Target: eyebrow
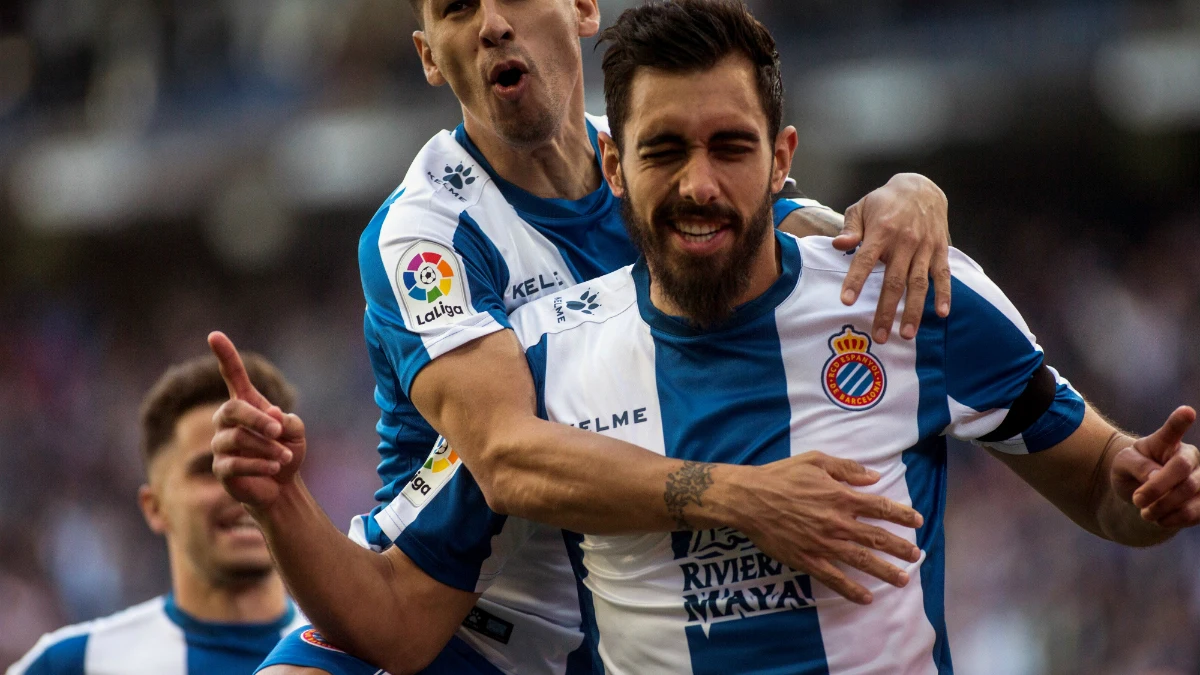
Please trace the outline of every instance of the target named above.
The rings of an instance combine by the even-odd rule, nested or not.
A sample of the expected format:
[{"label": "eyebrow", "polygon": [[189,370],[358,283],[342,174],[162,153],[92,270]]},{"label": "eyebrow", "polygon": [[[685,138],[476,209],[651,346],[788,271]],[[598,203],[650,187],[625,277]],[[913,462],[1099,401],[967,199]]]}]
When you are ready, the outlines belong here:
[{"label": "eyebrow", "polygon": [[[739,141],[755,143],[760,142],[760,136],[755,132],[743,130],[727,130],[715,133],[708,139],[708,143],[717,142]],[[662,145],[681,145],[686,144],[686,140],[679,134],[667,132],[658,134],[638,142],[637,147],[640,149]]]}]

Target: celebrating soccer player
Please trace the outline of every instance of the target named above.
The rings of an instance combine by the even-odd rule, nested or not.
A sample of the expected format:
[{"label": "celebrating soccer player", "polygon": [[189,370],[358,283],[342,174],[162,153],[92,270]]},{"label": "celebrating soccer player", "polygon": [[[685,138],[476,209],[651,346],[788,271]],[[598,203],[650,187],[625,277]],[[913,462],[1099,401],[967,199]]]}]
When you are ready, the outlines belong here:
[{"label": "celebrating soccer player", "polygon": [[[913,505],[925,519],[916,532],[882,521],[878,526],[919,546],[919,560],[880,556],[903,567],[911,583],[887,585],[859,570],[845,570],[870,593],[870,604],[854,603],[816,579],[777,561],[742,530],[724,527],[635,536],[568,534],[586,632],[603,673],[951,673],[943,604],[946,435],[977,441],[1082,527],[1118,543],[1146,547],[1200,523],[1200,450],[1180,441],[1197,414],[1182,406],[1154,434],[1136,440],[1113,428],[1050,367],[1017,310],[973,261],[953,249],[950,257],[956,309],[948,318],[935,316],[928,304],[916,340],[879,343],[869,334],[870,313],[832,300],[853,264],[825,238],[796,239],[771,227],[771,195],[785,181],[795,145],[795,130],[780,128],[779,65],[769,33],[736,0],[674,0],[631,9],[603,34],[605,86],[612,137],[602,137],[604,173],[626,214],[626,223],[643,257],[632,266],[526,305],[510,317],[534,374],[539,412],[547,418],[631,442],[684,462],[675,496],[683,525],[697,525],[688,508],[708,501],[718,461],[775,467],[813,447],[861,463],[882,478],[857,490]],[[407,514],[397,547],[425,550],[424,566],[448,570],[449,582],[463,590],[485,588],[519,547],[526,524],[490,513],[467,468],[459,468]],[[468,424],[452,418],[442,431],[452,442],[469,437]],[[882,274],[873,274],[862,291],[865,299],[882,293]]]},{"label": "celebrating soccer player", "polygon": [[[213,414],[229,396],[215,359],[210,356],[182,363],[168,370],[148,393],[142,405],[141,432],[147,483],[139,489],[139,503],[149,527],[166,539],[172,582],[171,592],[108,617],[60,629],[43,637],[23,659],[8,670],[8,675],[197,675],[211,673],[250,675],[283,635],[303,624],[276,573],[262,533],[240,505],[229,496],[213,475],[210,444],[215,430]],[[273,365],[258,356],[246,355],[247,378],[283,410],[292,409],[292,389]]]},{"label": "celebrating soccer player", "polygon": [[[363,235],[359,258],[368,305],[365,329],[382,414],[379,507],[352,528],[359,543],[386,550],[405,524],[405,506],[422,502],[461,460],[471,467],[493,506],[503,511],[589,532],[638,532],[675,529],[686,509],[696,523],[738,526],[768,550],[846,594],[860,597],[862,589],[832,563],[843,560],[893,583],[904,583],[900,569],[861,553],[865,546],[906,557],[917,553],[907,542],[854,520],[857,515],[876,515],[910,528],[920,521],[906,505],[851,492],[839,479],[860,483],[877,479],[857,465],[819,455],[805,456],[769,472],[727,466],[713,473],[714,488],[703,504],[689,504],[663,485],[683,485],[682,463],[628,444],[539,421],[526,363],[508,327],[507,313],[533,299],[632,263],[636,255],[599,165],[598,135],[608,130],[604,119],[584,116],[580,37],[595,35],[600,23],[595,0],[413,0],[424,29],[413,36],[431,85],[450,84],[462,104],[464,124],[431,140]],[[264,527],[285,576],[300,602],[333,642],[401,670],[429,661],[469,611],[460,639],[506,671],[560,673],[587,661],[574,587],[560,536],[552,530],[536,539],[543,548],[524,572],[516,562],[476,606],[472,593],[436,606],[460,617],[446,628],[429,616],[426,592],[438,598],[445,588],[415,549],[365,557],[331,526],[295,476],[303,444],[290,434],[301,427],[292,417],[272,421],[248,399],[225,408],[215,469]],[[853,273],[834,295],[852,303],[877,259],[887,260],[890,292],[881,295],[872,332],[887,340],[904,287],[923,298],[932,274],[939,314],[950,310],[945,197],[929,180],[905,173],[851,207],[839,246],[847,251],[860,244]],[[773,202],[773,222],[789,232],[839,234],[827,221],[832,212],[809,201],[784,198]],[[471,434],[458,440],[457,451],[425,461],[444,416],[471,416]],[[324,666],[330,651],[309,632],[288,637],[299,652],[275,654],[271,662]],[[913,336],[922,312],[911,307],[898,320],[901,337]],[[817,499],[833,488],[850,496],[832,510]],[[491,415],[514,400],[524,407],[518,416]],[[411,574],[425,581],[399,583]]]}]

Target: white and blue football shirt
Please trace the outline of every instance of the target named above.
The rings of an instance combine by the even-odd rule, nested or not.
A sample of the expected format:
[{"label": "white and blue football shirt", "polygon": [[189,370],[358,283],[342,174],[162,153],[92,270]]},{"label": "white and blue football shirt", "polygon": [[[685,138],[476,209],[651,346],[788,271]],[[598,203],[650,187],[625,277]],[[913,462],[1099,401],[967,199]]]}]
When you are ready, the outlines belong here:
[{"label": "white and blue football shirt", "polygon": [[[610,435],[667,456],[696,461],[758,465],[815,450],[857,461],[882,477],[864,490],[915,507],[926,521],[918,531],[883,522],[875,523],[917,544],[924,554],[914,565],[879,553],[910,573],[911,582],[900,590],[847,566],[843,571],[875,594],[871,606],[854,605],[813,580],[770,559],[742,534],[730,529],[623,536],[564,535],[570,543],[584,621],[596,659],[609,673],[951,673],[943,604],[946,435],[974,441],[998,430],[1037,372],[1051,378],[1046,404],[1030,422],[988,445],[1009,454],[1035,452],[1057,445],[1081,425],[1085,404],[1067,382],[1043,367],[1043,354],[1021,316],[974,262],[954,249],[950,256],[956,307],[948,319],[936,316],[930,296],[916,339],[875,344],[868,334],[882,283],[882,266],[872,274],[857,305],[845,307],[838,293],[852,259],[821,236],[800,240],[777,232],[783,273],[765,294],[742,306],[717,330],[703,331],[657,310],[649,300],[649,276],[642,262],[523,307],[512,316],[538,386],[540,413],[548,419]],[[422,547],[456,587],[478,591],[502,576],[508,556],[521,555],[521,542],[551,528],[490,513],[468,471],[455,467],[453,479],[436,484],[396,540],[399,545]]]},{"label": "white and blue football shirt", "polygon": [[29,653],[7,670],[7,675],[205,675],[215,673],[225,675],[252,674],[283,636],[306,622],[290,602],[286,611],[278,620],[264,624],[232,624],[205,622],[190,616],[177,607],[170,593],[129,608],[110,616],[63,628],[43,636]]},{"label": "white and blue football shirt", "polygon": [[[461,127],[435,135],[419,153],[402,183],[382,206],[360,239],[360,270],[367,302],[364,330],[376,382],[375,399],[382,413],[378,424],[381,488],[375,495],[381,505],[352,525],[351,537],[377,550],[388,547],[405,526],[408,510],[418,508],[459,462],[450,450],[429,456],[438,435],[421,417],[407,396],[414,377],[428,362],[472,340],[509,327],[508,314],[528,302],[630,264],[637,258],[621,219],[620,204],[605,183],[580,201],[539,198],[498,177]],[[549,531],[529,539],[508,565],[506,577],[489,588],[458,636],[507,673],[558,675],[589,668],[590,650],[583,648],[575,584],[560,532]],[[433,577],[446,582],[450,574],[417,544],[403,543],[404,552]],[[781,200],[775,203],[775,224],[796,208],[819,205],[811,200]],[[599,163],[598,131],[608,132],[605,117],[587,117],[588,131]]]}]

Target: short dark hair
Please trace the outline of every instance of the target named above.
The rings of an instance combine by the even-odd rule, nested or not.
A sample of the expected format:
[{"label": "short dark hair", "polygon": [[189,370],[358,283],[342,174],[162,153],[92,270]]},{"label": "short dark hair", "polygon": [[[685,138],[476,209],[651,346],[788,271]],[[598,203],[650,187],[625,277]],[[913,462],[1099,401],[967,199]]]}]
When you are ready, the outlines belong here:
[{"label": "short dark hair", "polygon": [[[217,359],[210,355],[192,359],[169,368],[150,389],[141,404],[141,448],[144,468],[148,471],[151,462],[174,437],[178,420],[196,407],[223,402],[229,399],[228,389],[220,373]],[[262,395],[286,412],[290,412],[295,405],[295,391],[278,369],[265,358],[251,352],[242,352],[241,356],[250,380]]]},{"label": "short dark hair", "polygon": [[744,54],[754,67],[756,86],[767,120],[771,142],[775,139],[782,121],[784,93],[776,44],[768,30],[756,20],[741,0],[653,0],[643,5],[624,11],[613,25],[601,32],[599,42],[609,44],[603,58],[604,86],[610,131],[619,148],[623,147],[622,132],[627,119],[632,80],[638,68],[645,67],[680,73],[685,73],[710,69],[730,54]]}]

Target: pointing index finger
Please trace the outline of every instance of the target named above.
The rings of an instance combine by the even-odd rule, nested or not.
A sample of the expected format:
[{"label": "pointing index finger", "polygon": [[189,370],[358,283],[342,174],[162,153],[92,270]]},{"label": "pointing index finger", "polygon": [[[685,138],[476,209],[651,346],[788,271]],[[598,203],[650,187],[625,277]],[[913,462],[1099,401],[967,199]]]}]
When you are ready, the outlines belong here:
[{"label": "pointing index finger", "polygon": [[223,332],[215,331],[208,336],[208,344],[218,361],[220,371],[229,391],[231,398],[246,401],[257,408],[265,410],[271,404],[257,390],[251,382],[238,351],[230,339]]}]

